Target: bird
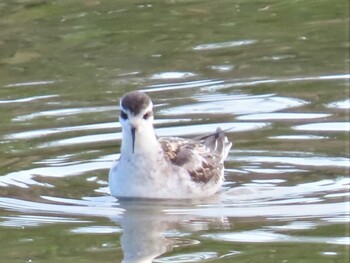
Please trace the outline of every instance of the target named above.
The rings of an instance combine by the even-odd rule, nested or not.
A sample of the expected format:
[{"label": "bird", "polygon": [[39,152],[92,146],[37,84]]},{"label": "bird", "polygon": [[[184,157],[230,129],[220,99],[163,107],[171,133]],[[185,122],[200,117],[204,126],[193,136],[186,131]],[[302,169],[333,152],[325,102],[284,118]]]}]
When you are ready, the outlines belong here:
[{"label": "bird", "polygon": [[176,137],[158,137],[153,125],[154,117],[153,104],[150,98],[146,93],[139,91],[132,91],[123,95],[120,100],[120,112],[119,119],[122,129],[122,140],[119,160],[115,161],[109,171],[109,187],[111,195],[119,199],[128,198],[163,199],[199,199],[208,197],[217,193],[224,181],[224,161],[227,157],[232,145],[221,128],[219,127],[213,133],[191,139]]}]

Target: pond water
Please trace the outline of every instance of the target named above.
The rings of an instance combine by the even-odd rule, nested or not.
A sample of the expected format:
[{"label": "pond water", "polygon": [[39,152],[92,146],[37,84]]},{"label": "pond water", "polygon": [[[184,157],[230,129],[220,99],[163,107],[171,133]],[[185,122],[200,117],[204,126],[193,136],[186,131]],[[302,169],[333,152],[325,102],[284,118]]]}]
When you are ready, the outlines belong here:
[{"label": "pond water", "polygon": [[[92,0],[71,1],[25,0],[1,0],[0,7],[0,246],[1,262],[123,262],[174,262],[347,262],[349,255],[349,169],[350,165],[349,144],[349,2],[344,0],[325,1],[229,0],[104,1]],[[208,199],[190,201],[120,201],[110,196],[108,188],[108,171],[120,150],[121,128],[118,122],[118,101],[123,93],[136,89],[145,90],[155,103],[157,133],[161,136],[180,136],[189,137],[211,132],[221,125],[234,144],[226,163],[226,181],[220,193]]]}]

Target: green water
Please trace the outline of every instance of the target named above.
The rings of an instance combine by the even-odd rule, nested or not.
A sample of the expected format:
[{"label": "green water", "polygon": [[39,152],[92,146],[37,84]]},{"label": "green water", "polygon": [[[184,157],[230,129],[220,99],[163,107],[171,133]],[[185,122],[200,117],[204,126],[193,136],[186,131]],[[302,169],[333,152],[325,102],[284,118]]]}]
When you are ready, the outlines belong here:
[{"label": "green water", "polygon": [[[106,1],[84,0],[77,1],[1,0],[0,7],[0,262],[123,262],[156,262],[349,262],[349,166],[349,111],[350,105],[349,82],[349,2],[344,0],[268,1],[204,1]],[[119,153],[121,130],[118,124],[118,105],[121,94],[136,89],[147,91],[155,104],[157,133],[161,136],[194,136],[213,131],[218,126],[231,129],[227,135],[235,143],[226,163],[226,182],[219,194],[210,199],[191,202],[147,202],[139,200],[123,203],[108,195],[108,170]]]}]

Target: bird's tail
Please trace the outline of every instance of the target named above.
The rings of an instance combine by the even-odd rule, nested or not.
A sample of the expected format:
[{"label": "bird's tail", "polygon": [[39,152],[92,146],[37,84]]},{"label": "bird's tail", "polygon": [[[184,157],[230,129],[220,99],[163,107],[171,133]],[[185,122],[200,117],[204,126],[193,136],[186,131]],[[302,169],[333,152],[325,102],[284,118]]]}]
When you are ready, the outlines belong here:
[{"label": "bird's tail", "polygon": [[228,155],[229,151],[230,150],[232,146],[232,142],[228,140],[228,139],[225,135],[224,131],[219,127],[218,127],[215,133],[200,137],[199,140],[205,145],[219,156],[221,157],[221,162],[224,162]]}]

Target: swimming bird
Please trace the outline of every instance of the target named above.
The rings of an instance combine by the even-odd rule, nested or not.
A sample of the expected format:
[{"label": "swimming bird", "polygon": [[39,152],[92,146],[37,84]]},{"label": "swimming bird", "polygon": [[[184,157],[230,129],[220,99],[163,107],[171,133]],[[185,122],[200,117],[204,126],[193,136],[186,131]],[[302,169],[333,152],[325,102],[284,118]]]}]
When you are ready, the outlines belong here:
[{"label": "swimming bird", "polygon": [[119,118],[122,128],[121,154],[119,160],[114,163],[109,172],[109,186],[111,194],[118,198],[140,198],[163,199],[194,199],[207,197],[216,193],[220,188],[224,180],[224,162],[232,145],[223,132],[219,127],[214,133],[192,139],[173,137],[158,138],[153,125],[154,115],[152,101],[148,95],[139,91],[132,91],[124,95],[120,101],[120,114]]}]

